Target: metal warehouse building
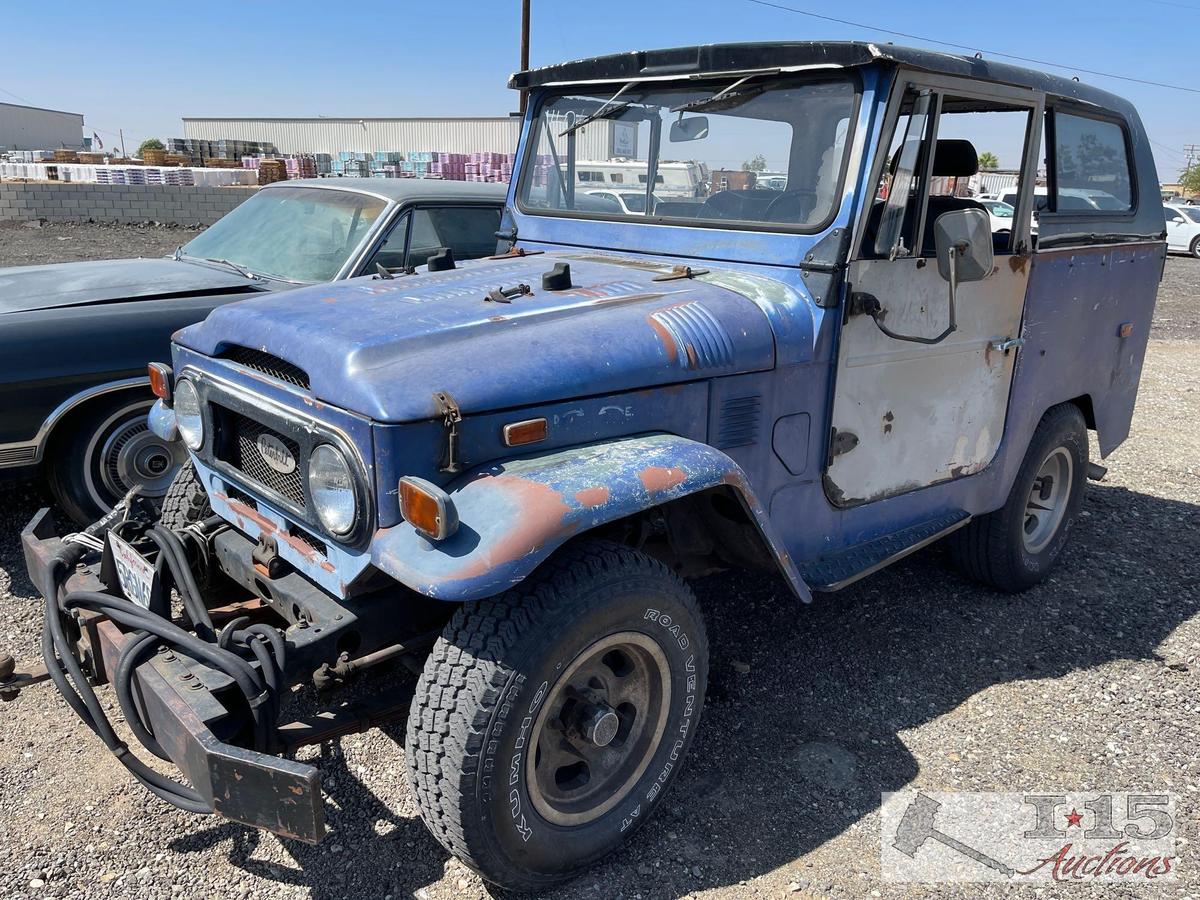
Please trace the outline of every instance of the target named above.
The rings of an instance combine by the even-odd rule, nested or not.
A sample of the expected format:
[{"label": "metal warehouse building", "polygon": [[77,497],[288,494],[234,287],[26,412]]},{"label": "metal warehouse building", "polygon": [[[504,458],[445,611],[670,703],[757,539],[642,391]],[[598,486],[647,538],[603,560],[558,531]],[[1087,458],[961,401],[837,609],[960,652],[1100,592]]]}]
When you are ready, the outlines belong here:
[{"label": "metal warehouse building", "polygon": [[[274,145],[281,154],[316,153],[336,154],[342,151],[367,152],[391,150],[402,151],[437,151],[451,153],[515,153],[521,121],[517,116],[495,117],[431,118],[224,118],[183,117],[184,137],[208,141],[242,140]],[[604,121],[588,127],[586,135],[581,134],[583,158],[608,158],[612,152],[613,130],[611,122]]]},{"label": "metal warehouse building", "polygon": [[83,114],[11,104],[0,102],[0,150],[29,150],[80,149],[83,145]]}]

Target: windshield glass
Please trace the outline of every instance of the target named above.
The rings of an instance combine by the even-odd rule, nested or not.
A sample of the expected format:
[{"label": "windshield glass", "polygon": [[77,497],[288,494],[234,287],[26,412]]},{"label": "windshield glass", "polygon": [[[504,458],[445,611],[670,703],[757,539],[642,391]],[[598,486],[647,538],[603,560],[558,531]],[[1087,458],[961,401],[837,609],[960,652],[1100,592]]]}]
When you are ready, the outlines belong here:
[{"label": "windshield glass", "polygon": [[183,247],[185,257],[227,260],[256,274],[292,281],[318,282],[331,280],[354,252],[387,204],[380,198],[344,191],[310,187],[288,187],[262,189]]},{"label": "windshield glass", "polygon": [[[660,219],[684,219],[718,223],[765,223],[777,226],[816,227],[830,217],[840,196],[838,189],[856,91],[849,81],[750,78],[728,78],[705,87],[630,84],[615,94],[612,86],[549,97],[540,107],[534,133],[535,152],[528,156],[517,195],[523,207],[533,212],[582,213],[642,222],[647,215]],[[601,187],[620,190],[627,212],[615,199],[588,192]],[[637,193],[641,203],[630,202],[629,193]]]},{"label": "windshield glass", "polygon": [[1200,208],[1196,207],[1180,207],[1179,210],[1185,217],[1195,223],[1200,223]]}]

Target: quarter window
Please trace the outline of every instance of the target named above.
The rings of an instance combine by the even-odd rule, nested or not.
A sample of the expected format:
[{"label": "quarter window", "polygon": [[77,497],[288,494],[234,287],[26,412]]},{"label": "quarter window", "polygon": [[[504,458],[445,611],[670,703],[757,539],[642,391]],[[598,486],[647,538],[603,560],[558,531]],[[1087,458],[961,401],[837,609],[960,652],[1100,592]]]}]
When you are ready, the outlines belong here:
[{"label": "quarter window", "polygon": [[1117,123],[1057,112],[1054,117],[1055,150],[1054,169],[1057,212],[1072,214],[1098,214],[1128,212],[1133,208],[1131,171],[1123,129]]}]

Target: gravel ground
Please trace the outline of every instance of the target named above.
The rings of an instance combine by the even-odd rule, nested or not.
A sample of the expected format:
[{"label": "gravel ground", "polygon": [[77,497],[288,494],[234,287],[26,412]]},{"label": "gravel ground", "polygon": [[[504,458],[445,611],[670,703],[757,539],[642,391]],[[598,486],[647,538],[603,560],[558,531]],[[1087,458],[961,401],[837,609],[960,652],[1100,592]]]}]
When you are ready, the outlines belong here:
[{"label": "gravel ground", "polygon": [[[800,609],[775,578],[739,574],[708,578],[696,586],[708,615],[713,669],[704,723],[672,794],[628,848],[548,896],[556,898],[956,896],[1200,896],[1194,853],[1200,770],[1194,746],[1200,725],[1200,584],[1194,546],[1200,526],[1200,261],[1173,257],[1168,263],[1131,438],[1110,459],[1106,481],[1089,486],[1085,511],[1054,578],[1018,598],[993,594],[956,576],[934,547],[843,592]],[[135,786],[51,690],[41,688],[0,709],[0,897],[275,898],[484,897],[489,890],[427,836],[405,786],[400,727],[348,738],[317,761],[323,773],[332,833],[322,846],[306,847],[216,819],[201,820],[175,811]],[[878,871],[880,793],[915,788],[968,791],[1148,789],[1180,795],[1180,879],[1153,887],[1098,885],[924,887],[883,882]],[[57,227],[0,230],[0,264],[99,255],[162,254],[184,238],[180,230]],[[25,575],[16,533],[39,505],[32,488],[0,492],[0,646],[28,659],[36,653],[41,604]]]}]

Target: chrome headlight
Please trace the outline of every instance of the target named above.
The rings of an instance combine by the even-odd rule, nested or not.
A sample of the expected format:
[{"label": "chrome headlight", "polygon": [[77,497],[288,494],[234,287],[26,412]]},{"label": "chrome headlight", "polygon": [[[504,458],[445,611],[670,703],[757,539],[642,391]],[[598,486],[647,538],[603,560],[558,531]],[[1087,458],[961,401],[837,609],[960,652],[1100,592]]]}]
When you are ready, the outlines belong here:
[{"label": "chrome headlight", "polygon": [[357,504],[352,469],[343,453],[330,444],[320,444],[312,452],[309,459],[308,482],[311,501],[323,526],[334,535],[345,535],[352,530],[356,520]]},{"label": "chrome headlight", "polygon": [[200,400],[194,384],[186,378],[181,378],[175,387],[174,408],[178,430],[186,446],[192,450],[198,450],[202,447],[204,439],[204,426]]}]

